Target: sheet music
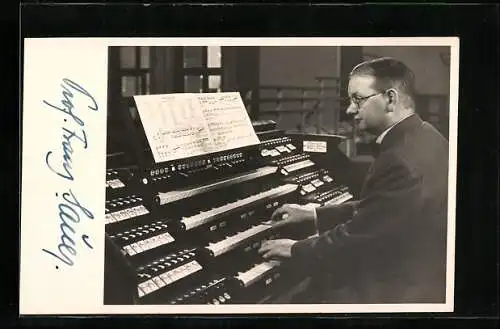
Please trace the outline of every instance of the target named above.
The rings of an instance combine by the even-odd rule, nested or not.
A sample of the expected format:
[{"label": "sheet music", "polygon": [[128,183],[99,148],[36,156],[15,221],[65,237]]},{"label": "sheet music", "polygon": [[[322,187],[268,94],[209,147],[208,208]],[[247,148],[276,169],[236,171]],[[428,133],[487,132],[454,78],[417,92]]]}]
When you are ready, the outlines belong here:
[{"label": "sheet music", "polygon": [[204,94],[200,93],[192,94],[191,93],[135,96],[134,97],[141,120],[156,163],[246,146],[258,144],[259,142],[240,96],[236,91],[231,93],[210,93]]},{"label": "sheet music", "polygon": [[229,93],[209,93],[197,95],[205,118],[207,122],[209,130],[213,137],[214,148],[218,151],[257,144],[259,140],[253,128],[240,95],[238,92],[233,92]]}]

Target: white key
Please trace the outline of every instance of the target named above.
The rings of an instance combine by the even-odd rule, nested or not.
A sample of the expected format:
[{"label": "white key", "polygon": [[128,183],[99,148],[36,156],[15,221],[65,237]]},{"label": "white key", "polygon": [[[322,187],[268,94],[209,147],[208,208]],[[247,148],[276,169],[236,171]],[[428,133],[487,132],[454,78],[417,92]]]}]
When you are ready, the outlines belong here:
[{"label": "white key", "polygon": [[171,270],[160,275],[159,276],[163,281],[167,285],[168,285],[185,277],[202,269],[202,266],[196,261],[192,261],[188,263]]},{"label": "white key", "polygon": [[136,243],[125,246],[124,248],[130,256],[149,250],[153,249],[171,242],[175,240],[168,232],[140,241]]},{"label": "white key", "polygon": [[136,210],[138,214],[137,216],[148,214],[149,212],[145,207],[144,205],[142,205],[134,207]]},{"label": "white key", "polygon": [[124,187],[126,186],[121,181],[120,179],[114,179],[112,180],[107,181],[107,185],[108,185],[114,189]]},{"label": "white key", "polygon": [[297,187],[297,185],[291,184],[285,184],[267,191],[230,203],[215,209],[192,216],[188,217],[184,217],[181,221],[185,226],[187,230],[197,227],[201,225],[209,222],[215,219],[215,217],[219,216],[234,209],[248,205],[260,200],[265,199],[272,198],[288,193],[293,192]]},{"label": "white key", "polygon": [[158,290],[161,287],[158,287],[154,281],[152,280],[154,279],[149,279],[151,280],[146,281],[150,284],[148,285],[151,290],[154,291]]},{"label": "white key", "polygon": [[305,192],[309,193],[317,189],[311,184],[306,184],[308,185],[304,185],[302,188]]},{"label": "white key", "polygon": [[323,175],[323,180],[326,182],[332,182],[333,180],[330,176],[326,175],[324,177]]},{"label": "white key", "polygon": [[279,146],[276,147],[276,148],[279,152],[283,153],[288,151],[288,150],[285,146],[281,145]]},{"label": "white key", "polygon": [[131,216],[128,210],[129,209],[124,209],[120,211],[120,221],[123,221],[131,218]]},{"label": "white key", "polygon": [[130,208],[125,209],[121,210],[121,217],[122,215],[121,221],[127,220],[131,218],[133,218],[133,214],[130,212]]},{"label": "white key", "polygon": [[164,273],[160,275],[160,277],[166,284],[167,285],[171,284],[173,282],[169,276],[168,273]]},{"label": "white key", "polygon": [[240,280],[245,288],[252,284],[256,281],[274,268],[279,267],[279,262],[267,261],[269,262],[264,262],[256,265],[250,269],[242,273],[239,273],[236,277],[236,279]]},{"label": "white key", "polygon": [[306,168],[315,165],[313,164],[315,163],[308,159],[309,160],[305,160],[287,165],[284,168],[288,173],[296,171],[300,169]]},{"label": "white key", "polygon": [[140,211],[138,206],[134,206],[134,207],[129,208],[129,211],[133,217],[141,216],[140,215]]},{"label": "white key", "polygon": [[167,284],[158,276],[152,279],[159,288],[161,288],[165,286]]},{"label": "white key", "polygon": [[319,187],[325,184],[324,183],[324,182],[318,179],[316,179],[312,181],[311,184],[315,186],[315,187]]},{"label": "white key", "polygon": [[163,235],[159,235],[154,237],[150,238],[153,239],[154,239],[152,243],[152,248],[154,248],[165,245],[171,242],[171,241],[166,239],[168,238]]},{"label": "white key", "polygon": [[105,224],[107,224],[111,223],[115,221],[115,219],[112,214],[106,214],[105,217]]},{"label": "white key", "polygon": [[159,289],[158,288],[155,283],[151,280],[149,280],[140,284],[139,283],[139,288],[140,288],[146,293],[144,294],[149,294]]},{"label": "white key", "polygon": [[235,248],[242,243],[247,239],[261,232],[263,232],[271,228],[273,226],[269,225],[262,224],[253,227],[247,230],[215,243],[211,243],[205,248],[211,251],[214,257],[216,257],[229,251]]},{"label": "white key", "polygon": [[353,195],[347,192],[333,199],[326,202],[325,201],[325,205],[329,205],[340,204],[353,198]]},{"label": "white key", "polygon": [[157,243],[157,239],[156,237],[152,237],[142,241],[144,241],[143,247],[142,245],[144,251],[150,250],[158,246]]},{"label": "white key", "polygon": [[136,243],[134,243],[129,246],[137,253],[141,253],[143,251],[141,247]]},{"label": "white key", "polygon": [[171,277],[174,282],[178,280],[184,276],[182,276],[183,268],[182,266],[177,268],[172,271]]},{"label": "white key", "polygon": [[161,234],[153,237],[150,239],[155,239],[153,244],[156,246],[160,246],[166,244],[170,242],[170,240],[167,236],[168,233],[164,233],[166,234]]},{"label": "white key", "polygon": [[132,256],[136,254],[136,252],[132,249],[130,245],[128,245],[123,248],[127,253],[130,256]]},{"label": "white key", "polygon": [[114,218],[114,222],[118,222],[123,220],[123,216],[124,218],[122,211],[117,211],[109,214]]},{"label": "white key", "polygon": [[138,217],[139,215],[137,210],[136,207],[132,207],[127,209],[126,210],[129,220],[131,218]]},{"label": "white key", "polygon": [[149,288],[148,290],[148,286],[147,282],[144,282],[138,285],[139,292],[140,291],[144,292],[143,293],[143,295],[149,294],[151,292]]},{"label": "white key", "polygon": [[168,244],[169,242],[163,240],[161,236],[160,234],[160,236],[156,236],[150,239],[154,239],[151,243],[151,249],[152,249]]},{"label": "white key", "polygon": [[195,187],[190,187],[186,189],[167,192],[160,192],[158,195],[160,201],[160,205],[162,205],[182,199],[190,197],[202,193],[211,191],[222,187],[247,181],[261,177],[264,177],[275,173],[277,168],[270,166],[266,166],[257,169],[249,173],[241,174],[236,175],[227,179],[220,180],[213,183],[201,186]]},{"label": "white key", "polygon": [[190,263],[184,264],[180,272],[181,276],[181,278],[191,274],[192,273],[193,273],[192,269],[193,265],[191,262]]},{"label": "white key", "polygon": [[275,149],[271,150],[270,151],[270,155],[274,157],[277,156],[281,155],[280,154],[280,152]]},{"label": "white key", "polygon": [[148,245],[147,240],[142,240],[137,242],[138,246],[140,247],[142,251],[144,251],[148,250]]},{"label": "white key", "polygon": [[198,271],[202,269],[202,267],[197,261],[193,261],[192,260],[191,265],[192,263],[193,273]]}]

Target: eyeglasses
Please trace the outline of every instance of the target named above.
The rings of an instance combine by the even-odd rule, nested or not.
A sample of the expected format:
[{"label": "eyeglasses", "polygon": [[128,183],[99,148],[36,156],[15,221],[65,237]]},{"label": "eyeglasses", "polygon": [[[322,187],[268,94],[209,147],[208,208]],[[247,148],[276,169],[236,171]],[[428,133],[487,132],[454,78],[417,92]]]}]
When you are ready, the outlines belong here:
[{"label": "eyeglasses", "polygon": [[349,104],[354,104],[358,109],[369,99],[380,94],[382,94],[386,92],[384,91],[376,93],[367,96],[361,97],[350,97],[348,98]]}]

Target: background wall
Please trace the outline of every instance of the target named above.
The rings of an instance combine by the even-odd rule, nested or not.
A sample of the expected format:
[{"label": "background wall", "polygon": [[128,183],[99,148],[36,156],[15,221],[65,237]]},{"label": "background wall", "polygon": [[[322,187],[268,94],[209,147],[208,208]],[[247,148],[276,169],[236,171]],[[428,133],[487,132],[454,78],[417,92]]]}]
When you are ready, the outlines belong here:
[{"label": "background wall", "polygon": [[[339,47],[328,47],[314,46],[302,47],[290,46],[286,47],[266,46],[262,46],[260,49],[259,85],[309,86],[320,86],[316,80],[316,76],[325,76],[340,77],[340,64]],[[284,117],[279,124],[280,128],[293,130],[300,121],[300,114],[295,114]],[[326,101],[324,106],[323,117],[324,126],[329,127],[333,126],[333,113],[331,109],[335,107],[331,101]],[[283,106],[288,109],[297,109],[301,107],[300,102],[292,103],[288,102]],[[264,110],[272,108],[273,104],[269,103],[260,104],[260,109]],[[266,91],[261,91],[261,97],[267,97],[272,96],[270,92],[266,95]],[[285,97],[294,97],[300,95],[288,93]],[[272,116],[268,116],[262,115],[263,118],[273,118]],[[312,106],[312,104],[305,104],[306,108]]]},{"label": "background wall", "polygon": [[307,85],[316,85],[315,76],[338,76],[338,47],[260,47],[260,84],[267,84]]},{"label": "background wall", "polygon": [[450,53],[450,47],[432,46],[407,47],[399,46],[386,46],[384,47],[363,47],[363,54],[368,58],[374,55],[377,57],[390,56],[402,61],[412,69],[416,77],[416,89],[419,94],[432,95],[448,95],[450,86],[450,75],[449,66],[444,64],[441,59],[441,53]]}]

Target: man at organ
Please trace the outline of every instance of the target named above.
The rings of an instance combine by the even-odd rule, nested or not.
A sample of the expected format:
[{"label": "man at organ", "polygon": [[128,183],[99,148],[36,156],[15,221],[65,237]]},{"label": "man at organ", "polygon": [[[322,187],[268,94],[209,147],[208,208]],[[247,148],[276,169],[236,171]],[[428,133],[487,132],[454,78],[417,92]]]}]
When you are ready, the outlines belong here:
[{"label": "man at organ", "polygon": [[350,104],[346,112],[353,116],[358,128],[378,136],[376,140],[377,150],[374,155],[375,159],[366,176],[359,200],[316,208],[293,204],[284,205],[271,214],[275,227],[290,226],[299,223],[308,223],[318,234],[305,240],[279,239],[265,241],[258,252],[266,259],[290,259],[291,263],[311,271],[311,276],[321,278],[321,286],[314,293],[312,302],[323,303],[444,303],[446,291],[446,232],[448,191],[448,142],[438,131],[420,118],[416,111],[414,97],[414,74],[405,64],[390,58],[382,58],[358,64],[350,73],[348,89]]}]

